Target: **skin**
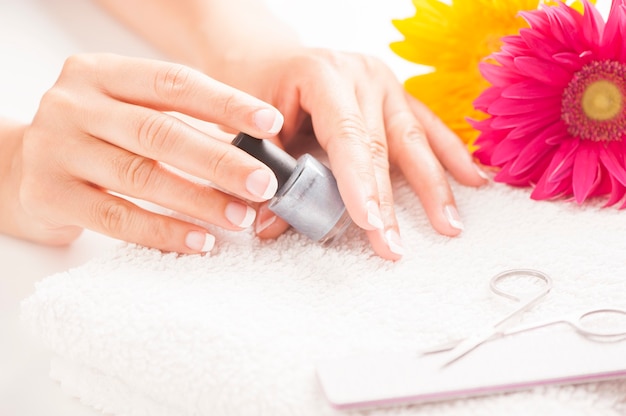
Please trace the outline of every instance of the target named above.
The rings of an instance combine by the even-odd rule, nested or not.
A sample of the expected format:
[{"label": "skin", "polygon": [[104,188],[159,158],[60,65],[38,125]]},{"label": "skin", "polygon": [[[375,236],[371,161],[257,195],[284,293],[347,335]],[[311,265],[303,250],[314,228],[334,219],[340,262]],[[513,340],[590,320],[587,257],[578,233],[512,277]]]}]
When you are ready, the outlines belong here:
[{"label": "skin", "polygon": [[[408,95],[393,74],[381,61],[369,56],[301,46],[290,28],[278,20],[258,0],[180,0],[99,0],[103,7],[180,64],[101,54],[69,57],[55,85],[45,95],[31,125],[0,122],[0,135],[7,150],[0,155],[0,200],[9,202],[0,208],[0,232],[48,244],[68,244],[85,228],[155,248],[184,253],[209,251],[213,237],[195,223],[150,212],[117,195],[124,195],[149,201],[193,218],[228,229],[243,229],[256,217],[256,231],[261,238],[274,238],[289,227],[262,204],[275,192],[275,179],[267,167],[228,143],[224,137],[196,129],[167,112],[175,112],[220,125],[228,132],[243,131],[257,137],[271,140],[295,154],[310,140],[314,140],[326,151],[344,202],[354,222],[366,231],[375,252],[385,259],[398,260],[404,253],[393,201],[389,170],[395,166],[408,178],[436,232],[453,237],[462,230],[445,170],[463,185],[480,186],[487,181],[462,144],[426,107]],[[206,182],[202,182],[174,172],[169,166]]]}]

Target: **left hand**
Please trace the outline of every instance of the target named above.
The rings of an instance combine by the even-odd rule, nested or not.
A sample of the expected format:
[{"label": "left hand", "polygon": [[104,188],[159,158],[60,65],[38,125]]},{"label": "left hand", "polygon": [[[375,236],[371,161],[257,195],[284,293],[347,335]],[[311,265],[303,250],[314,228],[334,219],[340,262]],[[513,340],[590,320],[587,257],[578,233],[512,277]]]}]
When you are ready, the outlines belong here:
[{"label": "left hand", "polygon": [[[464,144],[424,105],[408,95],[391,70],[378,59],[364,55],[303,47],[263,65],[255,65],[254,90],[248,91],[272,104],[281,111],[286,120],[279,137],[282,146],[290,146],[312,127],[319,144],[328,154],[330,166],[336,177],[340,191],[347,209],[354,222],[366,231],[376,253],[385,259],[398,260],[404,252],[398,222],[395,214],[389,166],[398,166],[415,191],[432,225],[439,233],[450,236],[457,236],[463,228],[446,174],[446,169],[459,183],[470,186],[479,186],[486,183],[487,177],[474,163]],[[275,237],[288,227],[283,221],[273,219],[270,212],[262,208],[256,221],[259,235],[266,238]]]}]

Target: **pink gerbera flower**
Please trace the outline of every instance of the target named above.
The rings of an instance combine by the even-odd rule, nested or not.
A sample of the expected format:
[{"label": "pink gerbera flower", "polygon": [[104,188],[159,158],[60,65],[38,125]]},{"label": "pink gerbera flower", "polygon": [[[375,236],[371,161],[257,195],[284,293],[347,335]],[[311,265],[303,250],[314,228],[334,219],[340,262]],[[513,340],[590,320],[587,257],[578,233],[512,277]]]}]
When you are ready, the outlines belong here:
[{"label": "pink gerbera flower", "polygon": [[480,132],[475,154],[481,163],[500,168],[494,180],[518,186],[534,185],[532,199],[550,199],[573,196],[579,204],[592,196],[609,195],[607,205],[615,204],[626,195],[626,0],[614,0],[606,24],[593,5],[584,0],[584,14],[564,4],[521,13],[531,27],[521,30],[518,36],[504,37],[502,49],[491,56],[492,60],[481,64],[481,73],[491,85],[475,102],[475,107],[489,115],[488,119],[472,123]]}]

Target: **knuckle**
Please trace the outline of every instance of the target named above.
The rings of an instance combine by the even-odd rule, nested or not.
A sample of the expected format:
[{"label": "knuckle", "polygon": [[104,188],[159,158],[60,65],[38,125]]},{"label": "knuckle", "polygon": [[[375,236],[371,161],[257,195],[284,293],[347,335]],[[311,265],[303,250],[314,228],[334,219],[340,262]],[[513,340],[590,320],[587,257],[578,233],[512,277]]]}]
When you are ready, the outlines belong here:
[{"label": "knuckle", "polygon": [[411,124],[413,125],[408,126],[402,135],[402,140],[405,145],[410,147],[426,145],[427,143],[427,139],[425,130],[420,126],[416,124]]},{"label": "knuckle", "polygon": [[190,89],[193,90],[192,86],[190,85],[192,77],[192,69],[180,64],[171,64],[158,71],[155,76],[154,83],[154,89],[157,95],[169,102],[173,102],[174,104],[182,98]]},{"label": "knuckle", "polygon": [[363,69],[367,73],[376,73],[386,68],[386,67],[381,60],[373,56],[369,55],[361,54],[356,54],[356,61]]},{"label": "knuckle", "polygon": [[114,165],[117,165],[117,171],[122,183],[135,192],[142,191],[153,188],[160,170],[160,165],[156,161],[133,155],[118,162],[114,162]]},{"label": "knuckle", "polygon": [[388,148],[386,138],[382,132],[375,132],[370,135],[369,151],[375,168],[386,172],[389,170],[390,166]]},{"label": "knuckle", "polygon": [[61,73],[64,74],[81,74],[82,77],[84,74],[93,69],[96,65],[97,60],[95,56],[91,54],[76,54],[69,56],[65,61]]},{"label": "knuckle", "polygon": [[37,121],[41,121],[42,117],[49,119],[46,115],[53,117],[51,118],[60,117],[67,119],[70,115],[75,114],[79,111],[79,105],[74,97],[70,92],[58,87],[53,87],[44,93],[41,98],[39,105],[40,111],[38,111],[36,117]]},{"label": "knuckle", "polygon": [[337,124],[337,130],[338,134],[342,139],[346,140],[363,141],[368,135],[363,122],[362,118],[359,114],[355,113],[347,113],[342,116],[339,120]]},{"label": "knuckle", "polygon": [[45,92],[42,96],[40,100],[40,107],[46,107],[55,108],[58,106],[62,106],[67,104],[68,100],[67,94],[64,93],[62,89],[58,88],[51,88]]},{"label": "knuckle", "polygon": [[153,216],[143,224],[142,230],[149,239],[148,245],[158,248],[162,248],[170,246],[173,239],[172,237],[173,233],[172,227],[170,222],[167,218],[159,216]]},{"label": "knuckle", "polygon": [[223,175],[223,172],[228,171],[228,167],[231,163],[231,158],[229,153],[227,149],[216,152],[209,160],[207,166],[210,173],[210,178],[218,178]]},{"label": "knuckle", "polygon": [[396,163],[411,157],[411,156],[423,151],[429,147],[429,145],[425,130],[419,125],[411,122],[402,132],[390,148],[389,157]]},{"label": "knuckle", "polygon": [[323,68],[331,68],[335,70],[338,70],[344,67],[345,61],[345,55],[343,52],[331,50],[323,54],[318,55],[314,61],[319,66]]},{"label": "knuckle", "polygon": [[390,74],[391,70],[386,66],[382,60],[372,55],[357,53],[351,53],[335,50],[318,50],[317,53],[305,55],[300,63],[304,67],[316,73],[325,73],[326,71],[339,72],[353,71],[357,70],[362,73],[369,74],[379,74],[381,73]]},{"label": "knuckle", "polygon": [[352,112],[347,112],[341,116],[335,124],[336,140],[329,140],[327,151],[332,152],[339,149],[333,149],[333,147],[341,147],[364,148],[369,140],[369,134],[359,113]]},{"label": "knuckle", "polygon": [[150,154],[156,151],[161,152],[169,152],[173,151],[173,147],[176,140],[177,128],[176,130],[177,123],[173,118],[161,113],[153,113],[142,119],[137,130],[137,139],[139,146]]},{"label": "knuckle", "polygon": [[336,68],[341,67],[340,63],[342,54],[338,51],[332,50],[316,50],[315,53],[312,53],[299,56],[298,62],[302,67],[310,69],[314,71],[319,71],[329,67]]},{"label": "knuckle", "polygon": [[222,97],[221,102],[221,115],[237,114],[237,105],[238,101],[235,92],[227,94],[225,97]]},{"label": "knuckle", "polygon": [[131,214],[130,208],[120,200],[116,199],[106,199],[92,205],[90,215],[91,222],[100,228],[114,235],[119,235],[120,232],[125,229],[129,218]]},{"label": "knuckle", "polygon": [[378,134],[373,134],[375,135],[370,135],[371,139],[369,145],[371,156],[376,161],[388,160],[388,150],[386,141],[385,137]]}]

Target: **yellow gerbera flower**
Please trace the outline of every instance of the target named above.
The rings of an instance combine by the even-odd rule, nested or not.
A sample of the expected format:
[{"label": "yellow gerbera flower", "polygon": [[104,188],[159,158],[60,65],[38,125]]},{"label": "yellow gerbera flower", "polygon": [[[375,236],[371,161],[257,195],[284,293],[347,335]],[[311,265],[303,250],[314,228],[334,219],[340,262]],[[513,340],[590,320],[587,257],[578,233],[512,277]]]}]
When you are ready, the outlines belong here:
[{"label": "yellow gerbera flower", "polygon": [[473,102],[489,85],[478,71],[478,63],[501,47],[501,37],[518,34],[521,28],[527,27],[526,23],[519,15],[520,11],[536,9],[540,3],[555,4],[552,0],[412,0],[417,13],[409,18],[393,21],[394,26],[405,36],[405,40],[392,43],[391,48],[397,55],[412,62],[433,68],[430,72],[410,78],[404,83],[407,91],[431,108],[449,127],[457,133],[470,149],[474,150],[473,144],[479,133],[467,123],[466,119],[483,120],[487,115],[473,108]]}]

